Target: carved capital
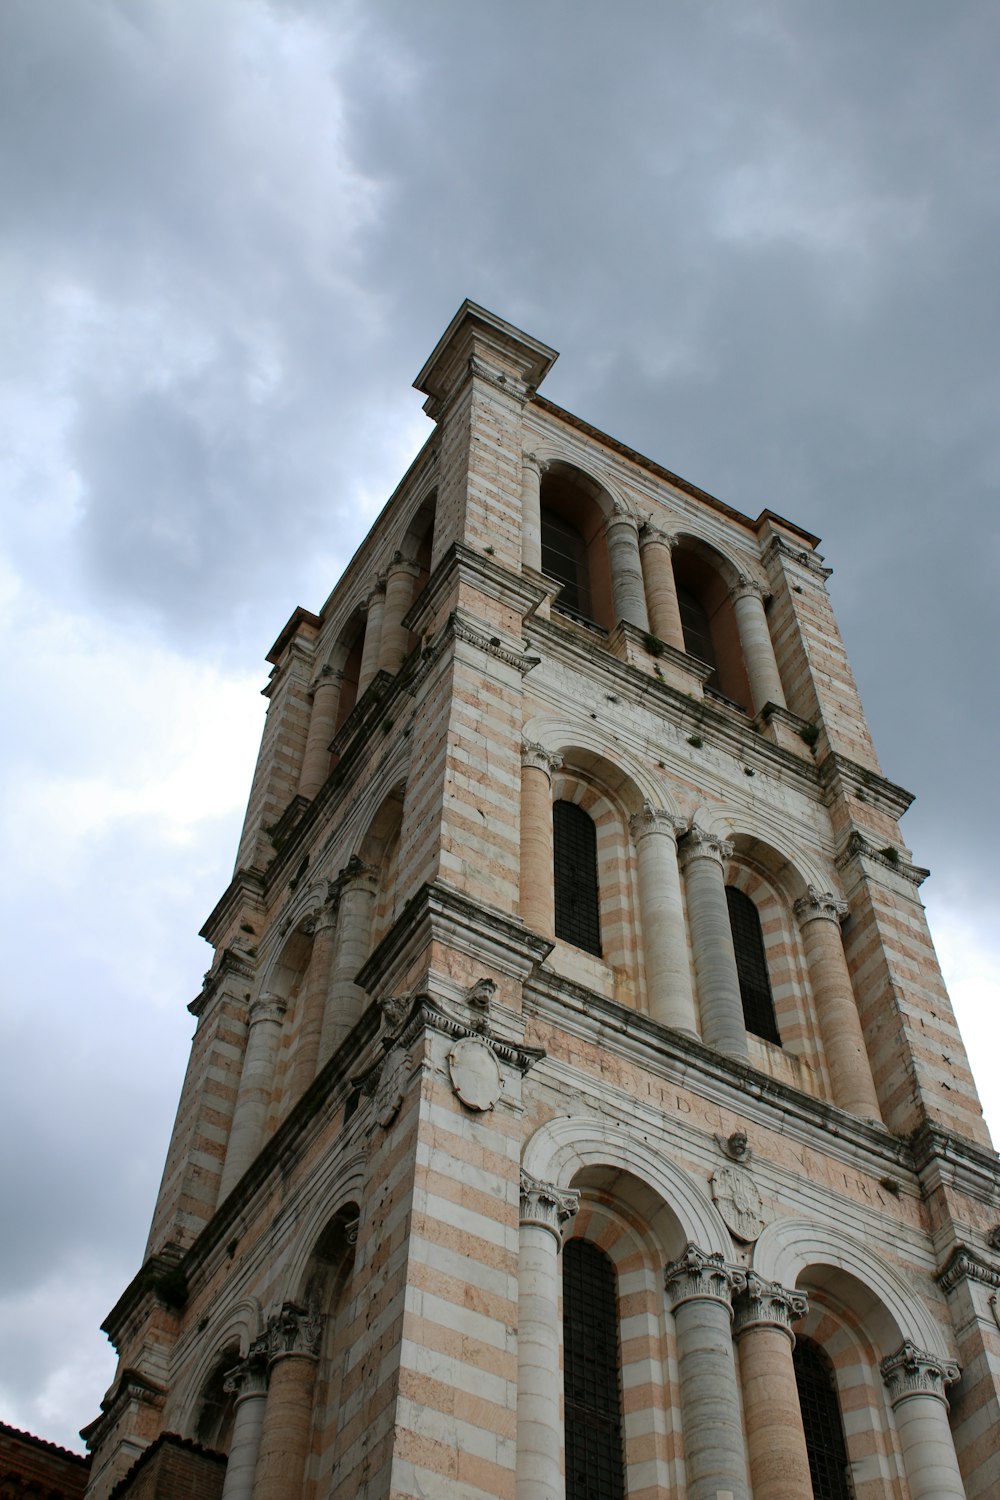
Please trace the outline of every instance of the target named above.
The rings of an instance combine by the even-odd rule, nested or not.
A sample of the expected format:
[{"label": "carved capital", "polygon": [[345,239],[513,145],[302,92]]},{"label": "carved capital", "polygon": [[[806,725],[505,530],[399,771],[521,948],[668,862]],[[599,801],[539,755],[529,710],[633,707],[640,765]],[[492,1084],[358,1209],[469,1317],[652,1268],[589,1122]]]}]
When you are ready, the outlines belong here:
[{"label": "carved capital", "polygon": [[310,684],[310,691],[314,698],[319,689],[328,689],[335,688],[339,690],[343,680],[343,672],[333,668],[329,663],[320,668]]},{"label": "carved capital", "polygon": [[338,897],[351,890],[366,890],[372,894],[376,894],[378,874],[377,867],[365,865],[357,856],[352,856],[340,872],[334,884]]},{"label": "carved capital", "polygon": [[708,858],[720,866],[732,856],[734,847],[732,843],[702,829],[697,825],[692,825],[686,834],[680,839],[679,848],[686,863],[698,858]]},{"label": "carved capital", "polygon": [[252,1001],[249,1008],[248,1023],[251,1027],[260,1022],[271,1022],[280,1024],[283,1020],[287,1010],[288,1004],[286,999],[266,991]]},{"label": "carved capital", "polygon": [[419,569],[416,563],[411,560],[401,551],[397,549],[393,554],[387,568],[386,579],[397,573],[406,573],[413,577],[418,575]]},{"label": "carved capital", "polygon": [[910,1396],[929,1395],[936,1397],[946,1404],[945,1389],[957,1381],[961,1373],[958,1365],[949,1361],[942,1361],[932,1354],[919,1350],[907,1339],[898,1351],[881,1362],[880,1369],[889,1395],[890,1403],[894,1406]]},{"label": "carved capital", "polygon": [[268,1339],[266,1335],[255,1340],[250,1346],[247,1356],[224,1375],[223,1388],[226,1393],[235,1395],[238,1402],[247,1397],[265,1395],[267,1387]]},{"label": "carved capital", "polygon": [[668,551],[672,551],[677,541],[676,536],[656,526],[651,521],[647,520],[639,526],[639,544],[641,549],[653,545],[663,545]]},{"label": "carved capital", "polygon": [[678,838],[687,825],[685,819],[664,809],[654,807],[650,802],[645,801],[641,810],[630,818],[629,825],[633,838],[636,842],[648,834],[666,834],[676,844]]},{"label": "carved capital", "polygon": [[738,582],[730,591],[730,597],[733,602],[743,598],[755,598],[763,606],[769,594],[762,584],[755,580],[746,576],[741,576]]},{"label": "carved capital", "polygon": [[579,1191],[571,1189],[563,1189],[538,1181],[522,1169],[520,1176],[520,1224],[525,1225],[535,1225],[549,1230],[561,1246],[562,1241],[561,1226],[577,1213],[579,1205]]},{"label": "carved capital", "polygon": [[847,902],[839,898],[832,892],[820,892],[814,885],[808,885],[807,895],[797,898],[793,908],[800,925],[815,919],[824,919],[832,921],[838,925],[849,914],[849,907]]},{"label": "carved capital", "polygon": [[268,1355],[272,1363],[279,1359],[296,1356],[314,1359],[318,1357],[323,1321],[322,1317],[313,1311],[286,1301],[279,1313],[269,1321],[266,1334]]},{"label": "carved capital", "polygon": [[731,1310],[733,1296],[746,1288],[747,1274],[742,1268],[727,1264],[720,1253],[708,1254],[690,1242],[680,1258],[668,1264],[665,1270],[665,1287],[672,1311],[688,1301],[707,1300],[719,1302]]},{"label": "carved capital", "polygon": [[613,530],[620,527],[628,528],[638,541],[639,524],[634,514],[620,501],[614,499],[612,512],[606,516],[604,523],[605,534],[609,534]]},{"label": "carved capital", "polygon": [[808,1298],[803,1293],[785,1288],[780,1283],[767,1281],[751,1270],[746,1277],[746,1288],[734,1303],[734,1331],[736,1336],[756,1327],[779,1328],[795,1344],[791,1326],[808,1312]]},{"label": "carved capital", "polygon": [[384,575],[378,575],[374,586],[363,603],[363,608],[367,610],[371,609],[376,601],[383,602],[386,588],[386,579]]},{"label": "carved capital", "polygon": [[534,742],[525,742],[522,746],[521,758],[523,767],[540,770],[550,777],[553,772],[561,768],[563,763],[561,757],[555,752],[551,752],[542,745]]},{"label": "carved capital", "polygon": [[549,466],[548,460],[540,460],[534,452],[524,452],[522,456],[523,468],[533,473],[540,479]]}]

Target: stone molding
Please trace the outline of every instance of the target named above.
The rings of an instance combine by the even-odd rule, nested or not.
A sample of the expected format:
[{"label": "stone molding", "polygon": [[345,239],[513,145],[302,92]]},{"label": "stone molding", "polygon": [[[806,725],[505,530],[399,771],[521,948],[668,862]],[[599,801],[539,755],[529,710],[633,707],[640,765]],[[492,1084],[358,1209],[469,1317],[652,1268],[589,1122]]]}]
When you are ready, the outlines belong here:
[{"label": "stone molding", "polygon": [[525,1074],[546,1055],[545,1049],[521,1045],[517,1040],[496,1036],[482,1020],[471,1026],[457,1016],[450,1015],[436,999],[428,994],[424,993],[416,995],[405,1020],[397,1033],[382,1045],[409,1050],[426,1030],[431,1029],[448,1038],[456,1040],[467,1039],[475,1040],[488,1047],[499,1062]]},{"label": "stone molding", "polygon": [[225,1374],[223,1382],[224,1393],[236,1395],[237,1402],[247,1397],[266,1394],[269,1346],[268,1335],[264,1334],[251,1343],[247,1355]]},{"label": "stone molding", "polygon": [[523,742],[521,753],[522,768],[542,770],[550,779],[552,774],[563,766],[562,757],[556,752],[551,751],[541,744],[536,742]]},{"label": "stone molding", "polygon": [[775,1328],[787,1334],[794,1346],[794,1336],[791,1325],[805,1316],[809,1308],[808,1297],[799,1291],[786,1288],[778,1282],[767,1281],[753,1270],[747,1273],[745,1289],[737,1298],[734,1305],[734,1336],[738,1337],[750,1329],[761,1327]]},{"label": "stone molding", "polygon": [[762,607],[770,596],[767,587],[753,578],[742,575],[737,583],[729,591],[730,598],[734,603],[741,598],[748,597],[756,598]]},{"label": "stone molding", "polygon": [[935,1278],[938,1284],[945,1293],[952,1292],[963,1280],[974,1281],[1000,1292],[1000,1269],[977,1256],[975,1252],[962,1244],[955,1249],[943,1268],[937,1273]]},{"label": "stone molding", "polygon": [[662,808],[654,807],[649,801],[645,801],[641,810],[630,818],[629,825],[633,840],[637,841],[649,834],[667,834],[675,845],[687,826],[685,819]]},{"label": "stone molding", "polygon": [[778,534],[774,534],[766,545],[762,555],[765,565],[778,557],[788,557],[819,577],[824,580],[830,576],[833,570],[824,565],[821,555],[796,546]]},{"label": "stone molding", "polygon": [[287,1357],[318,1358],[320,1341],[324,1319],[312,1310],[303,1308],[291,1302],[284,1302],[281,1311],[269,1320],[264,1338],[270,1364]]},{"label": "stone molding", "polygon": [[731,842],[704,830],[693,823],[690,829],[680,838],[679,849],[685,863],[697,858],[708,858],[720,866],[733,855],[734,846]]},{"label": "stone molding", "polygon": [[704,1300],[719,1302],[731,1311],[734,1296],[745,1290],[747,1283],[747,1274],[744,1268],[728,1264],[720,1253],[708,1254],[689,1241],[682,1256],[665,1267],[665,1288],[672,1311],[689,1301]]},{"label": "stone molding", "polygon": [[640,549],[649,545],[662,545],[672,552],[677,543],[677,536],[660,528],[647,519],[640,524],[639,531],[639,541]]},{"label": "stone molding", "polygon": [[552,1232],[561,1249],[562,1241],[562,1226],[578,1213],[580,1193],[574,1189],[563,1189],[537,1180],[522,1168],[520,1174],[520,1224],[540,1227]]},{"label": "stone molding", "polygon": [[890,1404],[894,1407],[910,1396],[929,1395],[938,1398],[947,1406],[945,1389],[960,1378],[960,1367],[954,1362],[940,1360],[934,1355],[918,1349],[906,1339],[898,1351],[881,1362],[880,1370],[889,1395]]},{"label": "stone molding", "polygon": [[248,1022],[250,1028],[261,1022],[274,1022],[279,1024],[283,1021],[288,1008],[288,1003],[285,998],[266,992],[255,999],[250,1003]]},{"label": "stone molding", "polygon": [[362,603],[362,609],[366,611],[370,610],[372,606],[372,602],[379,593],[384,596],[386,589],[386,578],[384,574],[378,574],[374,585]]},{"label": "stone molding", "polygon": [[463,620],[458,614],[453,612],[449,617],[444,633],[434,645],[434,649],[440,649],[449,634],[455,639],[472,646],[497,659],[516,670],[523,676],[539,663],[539,658],[531,657],[504,646],[500,637],[494,636],[487,636],[476,630]]},{"label": "stone molding", "polygon": [[798,898],[794,903],[793,911],[801,926],[814,919],[827,919],[839,926],[849,913],[849,904],[832,892],[820,892],[817,887],[810,884],[807,888],[807,895]]},{"label": "stone molding", "polygon": [[534,387],[515,380],[507,374],[498,372],[492,368],[481,358],[473,354],[469,356],[468,367],[470,375],[479,378],[523,406],[530,400],[534,393]]},{"label": "stone molding", "polygon": [[894,859],[870,843],[862,834],[855,830],[851,834],[846,845],[835,858],[835,863],[838,869],[843,869],[854,860],[859,857],[879,865],[891,871],[918,888],[931,873],[928,869],[915,866],[900,855]]}]

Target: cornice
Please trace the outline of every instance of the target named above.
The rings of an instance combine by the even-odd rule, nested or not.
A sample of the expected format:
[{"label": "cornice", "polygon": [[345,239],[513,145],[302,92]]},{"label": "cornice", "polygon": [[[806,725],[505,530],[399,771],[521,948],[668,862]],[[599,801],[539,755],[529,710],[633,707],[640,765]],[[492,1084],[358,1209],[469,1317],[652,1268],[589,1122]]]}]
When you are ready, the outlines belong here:
[{"label": "cornice", "polygon": [[[774,559],[787,557],[807,570],[823,581],[830,577],[833,570],[825,565],[821,556],[816,552],[797,546],[787,538],[774,531],[762,551],[762,559],[765,566]],[[771,511],[764,511],[758,519],[758,527],[762,521],[778,523],[783,526],[790,524]]]},{"label": "cornice", "polygon": [[202,926],[199,935],[215,947],[237,919],[248,907],[261,914],[264,909],[265,883],[264,872],[251,868],[243,868],[236,871],[230,883]]},{"label": "cornice", "polygon": [[829,751],[817,765],[821,785],[829,792],[828,805],[838,796],[864,802],[898,822],[912,804],[915,795],[900,786],[891,782],[881,774],[835,751]]},{"label": "cornice", "polygon": [[991,1288],[994,1293],[1000,1291],[1000,1268],[984,1259],[965,1245],[957,1245],[945,1264],[936,1274],[935,1278],[938,1284],[947,1295],[964,1281],[973,1281]]},{"label": "cornice", "polygon": [[916,866],[908,861],[891,845],[878,849],[860,832],[854,828],[850,833],[846,842],[834,859],[838,869],[843,870],[855,860],[861,860],[888,870],[918,888],[931,873],[928,869]]},{"label": "cornice", "polygon": [[485,554],[456,541],[447,549],[403,620],[404,627],[416,633],[422,633],[442,605],[442,597],[456,580],[476,588],[486,596],[514,610],[522,617],[533,612],[552,593],[547,583],[537,583],[523,573],[512,571]]},{"label": "cornice", "polygon": [[914,1169],[922,1179],[937,1171],[947,1176],[950,1186],[982,1202],[995,1205],[1000,1194],[1000,1162],[994,1152],[926,1120],[910,1137]]}]

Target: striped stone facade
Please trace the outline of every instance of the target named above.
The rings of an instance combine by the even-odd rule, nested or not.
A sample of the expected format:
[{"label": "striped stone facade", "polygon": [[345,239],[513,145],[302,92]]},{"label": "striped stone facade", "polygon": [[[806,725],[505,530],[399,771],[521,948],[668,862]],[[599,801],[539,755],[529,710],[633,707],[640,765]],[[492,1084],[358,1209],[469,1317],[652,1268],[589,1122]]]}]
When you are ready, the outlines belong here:
[{"label": "striped stone facade", "polygon": [[[299,609],[270,652],[269,710],[235,876],[203,930],[217,957],[192,1010],[198,1024],[144,1266],[106,1322],[122,1358],[118,1376],[90,1429],[92,1500],[126,1492],[136,1458],[164,1432],[228,1455],[223,1500],[559,1500],[566,1493],[560,1261],[568,1238],[588,1240],[607,1256],[616,1290],[623,1493],[631,1500],[808,1500],[810,1451],[796,1390],[795,1342],[818,1352],[841,1414],[850,1491],[859,1500],[992,1496],[1000,1492],[1000,1176],[924,919],[916,867],[897,825],[911,798],[881,773],[830,605],[816,539],[770,511],[752,521],[539,396],[555,352],[481,309],[465,303],[417,379],[435,430],[318,615]],[[571,802],[593,827],[601,951],[587,951],[556,930],[552,803]],[[745,1029],[726,887],[756,911],[780,1046]],[[588,609],[569,608],[544,564],[540,517],[553,513],[574,526],[592,583]],[[695,594],[709,623],[716,666],[687,651],[683,611]]]}]

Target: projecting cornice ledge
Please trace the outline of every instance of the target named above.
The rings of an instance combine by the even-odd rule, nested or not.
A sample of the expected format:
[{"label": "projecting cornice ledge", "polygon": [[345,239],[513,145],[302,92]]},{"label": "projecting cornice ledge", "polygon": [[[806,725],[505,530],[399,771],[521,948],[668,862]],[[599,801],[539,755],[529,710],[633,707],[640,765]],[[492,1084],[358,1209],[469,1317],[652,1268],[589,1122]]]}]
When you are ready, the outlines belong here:
[{"label": "projecting cornice ledge", "polygon": [[936,1273],[935,1279],[945,1293],[952,1292],[962,1281],[974,1281],[989,1287],[996,1291],[1000,1291],[1000,1268],[988,1262],[965,1245],[958,1245],[941,1270]]},{"label": "projecting cornice ledge", "polygon": [[874,771],[837,752],[829,752],[818,764],[820,784],[834,796],[849,797],[867,804],[898,821],[908,809],[914,800],[913,794]]},{"label": "projecting cornice ledge", "polygon": [[916,866],[904,858],[896,847],[891,845],[877,847],[855,829],[850,834],[848,840],[835,859],[836,866],[842,870],[856,861],[864,865],[879,867],[891,872],[918,888],[931,873],[928,869]]},{"label": "projecting cornice ledge", "polygon": [[476,589],[487,597],[516,611],[523,617],[534,612],[552,592],[550,581],[542,579],[538,581],[525,573],[512,571],[485,554],[456,541],[445,552],[403,621],[407,629],[419,634],[423,633],[437,614],[441,612],[456,584],[463,583]]}]

